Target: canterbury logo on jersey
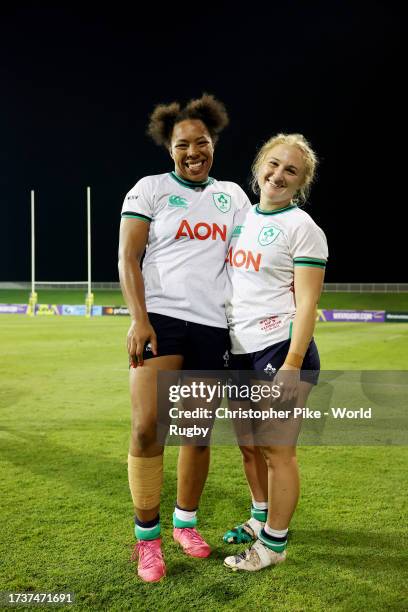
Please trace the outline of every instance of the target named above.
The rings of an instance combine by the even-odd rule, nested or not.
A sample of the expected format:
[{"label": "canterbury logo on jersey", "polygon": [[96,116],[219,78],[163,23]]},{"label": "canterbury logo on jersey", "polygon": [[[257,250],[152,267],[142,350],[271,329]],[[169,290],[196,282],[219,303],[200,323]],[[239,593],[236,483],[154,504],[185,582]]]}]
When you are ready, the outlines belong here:
[{"label": "canterbury logo on jersey", "polygon": [[186,208],[187,208],[188,203],[186,199],[180,196],[176,195],[171,195],[168,202],[169,206],[169,207]]},{"label": "canterbury logo on jersey", "polygon": [[262,257],[262,253],[255,253],[241,249],[234,251],[232,247],[230,247],[227,255],[226,262],[235,267],[244,267],[248,270],[251,266],[255,271],[259,272]]},{"label": "canterbury logo on jersey", "polygon": [[205,240],[211,238],[209,239],[216,240],[218,236],[222,241],[226,242],[227,232],[227,228],[226,224],[221,227],[214,223],[210,224],[203,222],[198,223],[192,228],[187,220],[182,220],[175,237],[176,240],[182,237],[187,237],[191,239]]},{"label": "canterbury logo on jersey", "polygon": [[234,227],[232,235],[233,238],[238,236],[241,235],[242,232],[244,227],[243,225],[238,225]]}]

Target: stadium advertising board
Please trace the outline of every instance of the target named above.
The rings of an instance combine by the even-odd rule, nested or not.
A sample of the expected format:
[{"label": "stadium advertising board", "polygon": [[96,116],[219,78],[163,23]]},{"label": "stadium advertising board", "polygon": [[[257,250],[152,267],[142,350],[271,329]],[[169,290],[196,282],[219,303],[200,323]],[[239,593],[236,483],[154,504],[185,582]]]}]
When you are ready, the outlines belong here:
[{"label": "stadium advertising board", "polygon": [[[62,305],[62,315],[67,316],[86,316],[86,305]],[[102,316],[102,306],[92,306],[92,316]]]},{"label": "stadium advertising board", "polygon": [[38,316],[47,316],[58,315],[58,316],[62,315],[62,305],[40,304],[36,304],[35,309],[35,315]]},{"label": "stadium advertising board", "polygon": [[[339,310],[317,309],[316,321],[323,322],[357,322],[361,323],[385,322],[408,323],[408,312],[388,312],[380,310]],[[63,315],[66,316],[86,316],[86,305],[63,305],[37,304],[35,308],[35,314],[41,316]],[[125,306],[102,306],[94,305],[92,308],[92,316],[129,316],[129,309]],[[0,314],[29,314],[29,308],[27,304],[0,304]]]},{"label": "stadium advertising board", "polygon": [[361,323],[366,322],[385,322],[385,311],[363,310],[336,310],[318,309],[317,314],[317,321],[332,322],[357,322]]},{"label": "stadium advertising board", "polygon": [[0,314],[27,314],[27,305],[25,304],[0,304]]},{"label": "stadium advertising board", "polygon": [[102,313],[103,315],[112,316],[127,316],[129,315],[129,311],[127,307],[123,306],[103,306],[103,310]]},{"label": "stadium advertising board", "polygon": [[408,322],[408,312],[386,312],[385,315],[385,321],[388,322],[394,322],[398,323],[399,322],[403,323]]}]

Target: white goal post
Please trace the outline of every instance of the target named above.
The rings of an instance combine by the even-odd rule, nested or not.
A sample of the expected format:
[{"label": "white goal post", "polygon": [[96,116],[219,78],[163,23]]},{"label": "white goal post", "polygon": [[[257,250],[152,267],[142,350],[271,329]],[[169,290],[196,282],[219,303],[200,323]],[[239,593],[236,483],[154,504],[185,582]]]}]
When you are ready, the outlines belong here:
[{"label": "white goal post", "polygon": [[38,295],[36,291],[36,287],[41,286],[87,286],[87,292],[85,300],[86,310],[86,317],[89,318],[92,314],[92,308],[94,301],[94,296],[92,292],[91,267],[91,189],[88,185],[86,189],[87,213],[87,281],[40,281],[36,280],[35,271],[35,257],[36,253],[35,230],[35,191],[31,189],[31,290],[27,312],[27,315],[34,316],[36,312],[36,306],[38,299]]}]

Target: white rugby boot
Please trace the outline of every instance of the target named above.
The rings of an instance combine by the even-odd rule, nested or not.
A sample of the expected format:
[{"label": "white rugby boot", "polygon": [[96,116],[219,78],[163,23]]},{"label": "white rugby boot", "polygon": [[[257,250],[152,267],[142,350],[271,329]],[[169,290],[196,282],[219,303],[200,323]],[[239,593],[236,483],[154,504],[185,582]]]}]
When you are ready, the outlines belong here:
[{"label": "white rugby boot", "polygon": [[235,571],[241,570],[250,571],[257,571],[266,567],[279,564],[285,561],[286,557],[286,551],[280,552],[278,553],[268,548],[258,539],[250,548],[239,554],[225,558],[224,562],[224,566]]}]

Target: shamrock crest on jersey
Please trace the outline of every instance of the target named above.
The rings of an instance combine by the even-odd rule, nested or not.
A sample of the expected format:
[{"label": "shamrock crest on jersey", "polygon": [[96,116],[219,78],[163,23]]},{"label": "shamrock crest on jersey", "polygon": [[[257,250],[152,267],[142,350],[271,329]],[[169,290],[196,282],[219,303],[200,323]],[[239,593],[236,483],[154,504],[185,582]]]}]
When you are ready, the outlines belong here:
[{"label": "shamrock crest on jersey", "polygon": [[222,193],[216,193],[212,195],[214,203],[219,210],[224,213],[228,212],[231,208],[231,196],[225,193],[220,192]]},{"label": "shamrock crest on jersey", "polygon": [[260,232],[258,237],[258,241],[261,246],[266,246],[274,242],[281,232],[281,230],[272,225],[268,225],[263,227]]}]

